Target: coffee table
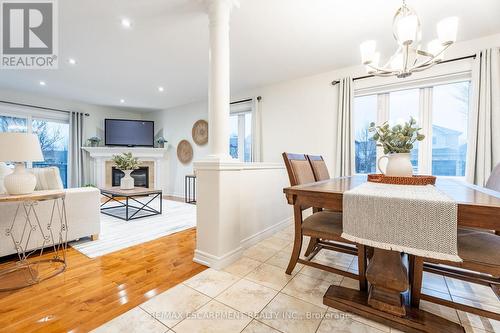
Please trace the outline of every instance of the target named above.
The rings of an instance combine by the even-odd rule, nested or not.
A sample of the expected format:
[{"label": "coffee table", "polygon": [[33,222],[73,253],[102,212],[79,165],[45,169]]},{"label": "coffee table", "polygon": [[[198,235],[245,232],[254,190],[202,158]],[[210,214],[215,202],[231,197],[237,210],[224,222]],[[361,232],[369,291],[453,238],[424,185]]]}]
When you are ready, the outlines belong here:
[{"label": "coffee table", "polygon": [[[101,204],[101,213],[127,221],[162,214],[162,190],[143,188],[136,188],[128,190],[124,190],[119,187],[109,187],[107,188],[100,188],[101,195],[105,196],[107,200]],[[150,205],[157,199],[159,199],[159,211]],[[144,202],[138,200],[139,197],[143,198],[146,197],[146,201]],[[109,205],[110,202],[116,204],[112,206]]]}]

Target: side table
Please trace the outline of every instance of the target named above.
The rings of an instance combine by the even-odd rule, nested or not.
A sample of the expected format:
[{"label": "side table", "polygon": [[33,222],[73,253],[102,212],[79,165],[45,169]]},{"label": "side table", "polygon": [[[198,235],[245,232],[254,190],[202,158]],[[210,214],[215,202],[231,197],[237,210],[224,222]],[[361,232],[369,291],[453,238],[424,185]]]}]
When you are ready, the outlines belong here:
[{"label": "side table", "polygon": [[[0,270],[0,291],[9,291],[23,288],[40,282],[62,273],[66,268],[67,233],[68,229],[65,204],[65,193],[60,190],[51,190],[49,191],[36,191],[30,194],[22,195],[0,195],[0,203],[12,203],[17,204],[12,221],[5,231],[5,235],[10,238],[17,253],[18,261],[11,267]],[[49,221],[42,221],[37,213],[39,202],[51,201],[50,206],[51,212]],[[44,254],[44,250],[52,250],[51,255]]]},{"label": "side table", "polygon": [[185,202],[187,203],[196,204],[196,176],[194,175],[186,175],[185,178]]}]

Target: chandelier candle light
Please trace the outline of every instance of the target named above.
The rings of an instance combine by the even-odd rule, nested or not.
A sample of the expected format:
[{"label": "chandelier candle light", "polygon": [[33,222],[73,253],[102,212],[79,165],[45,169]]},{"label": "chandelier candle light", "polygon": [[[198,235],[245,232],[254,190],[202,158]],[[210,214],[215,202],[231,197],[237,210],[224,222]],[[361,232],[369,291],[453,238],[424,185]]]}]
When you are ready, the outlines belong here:
[{"label": "chandelier candle light", "polygon": [[437,24],[437,32],[438,38],[429,42],[426,50],[420,49],[421,35],[421,28],[420,21],[415,11],[406,5],[406,1],[403,0],[403,4],[397,11],[393,19],[393,35],[398,44],[398,49],[385,65],[379,67],[380,53],[376,52],[376,40],[370,40],[363,42],[360,46],[362,63],[366,68],[368,73],[377,76],[396,76],[399,78],[404,78],[410,76],[413,72],[417,72],[425,70],[442,61],[444,57],[444,51],[456,41],[458,22],[458,17],[449,17],[442,20]]}]

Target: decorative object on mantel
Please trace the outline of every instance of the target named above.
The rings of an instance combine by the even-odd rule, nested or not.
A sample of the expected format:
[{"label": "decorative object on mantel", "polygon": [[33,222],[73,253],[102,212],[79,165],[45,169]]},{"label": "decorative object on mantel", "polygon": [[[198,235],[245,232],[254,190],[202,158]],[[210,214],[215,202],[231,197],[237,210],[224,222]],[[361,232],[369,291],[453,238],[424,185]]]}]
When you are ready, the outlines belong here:
[{"label": "decorative object on mantel", "polygon": [[191,144],[186,140],[181,140],[178,145],[177,148],[177,154],[178,158],[181,163],[186,164],[190,162],[192,160],[193,156],[193,150]]},{"label": "decorative object on mantel", "polygon": [[444,57],[444,51],[456,41],[458,22],[458,17],[450,17],[442,19],[437,25],[437,32],[438,38],[429,42],[427,46],[427,50],[422,50],[420,47],[422,35],[420,21],[415,11],[406,5],[406,1],[403,0],[403,4],[397,11],[393,19],[393,35],[398,45],[398,49],[385,65],[379,66],[380,54],[376,52],[376,40],[370,40],[363,42],[360,47],[362,63],[366,68],[369,74],[377,76],[396,76],[399,78],[404,78],[410,76],[413,72],[417,72],[425,70],[442,61]]},{"label": "decorative object on mantel", "polygon": [[95,136],[88,139],[88,140],[90,147],[98,147],[101,141],[102,141],[100,137]]},{"label": "decorative object on mantel", "polygon": [[132,153],[124,153],[121,155],[113,155],[112,161],[116,164],[116,167],[126,174],[120,180],[120,188],[123,190],[127,190],[134,189],[134,180],[131,176],[131,173],[135,170],[139,168],[139,162],[138,158],[133,157]]},{"label": "decorative object on mantel", "polygon": [[402,177],[388,176],[381,174],[368,174],[368,180],[369,182],[389,184],[400,185],[434,185],[436,181],[436,177],[428,175],[414,175],[410,177]]},{"label": "decorative object on mantel", "polygon": [[25,169],[25,162],[30,161],[45,161],[41,149],[39,140],[37,134],[17,133],[0,133],[0,161],[5,162],[15,162],[15,168],[13,173],[5,176],[3,181],[5,189],[9,194],[14,195],[30,194],[34,191],[37,182],[35,175]]},{"label": "decorative object on mantel", "polygon": [[[380,157],[377,162],[377,166],[380,172],[387,176],[411,177],[413,174],[413,168],[410,159],[410,153],[413,148],[413,144],[417,141],[421,141],[426,137],[418,132],[422,129],[417,126],[416,121],[413,117],[410,117],[410,121],[403,124],[397,124],[391,128],[387,122],[377,127],[373,121],[370,125],[369,131],[374,133],[372,140],[377,141],[377,146],[383,147],[385,155]],[[383,158],[387,158],[388,162],[384,173],[380,167],[380,163]]]},{"label": "decorative object on mantel", "polygon": [[158,148],[164,148],[165,143],[169,142],[162,136],[161,136],[156,139],[156,143]]},{"label": "decorative object on mantel", "polygon": [[192,137],[194,141],[197,145],[205,145],[208,141],[208,122],[204,120],[197,120],[193,126],[192,131]]}]

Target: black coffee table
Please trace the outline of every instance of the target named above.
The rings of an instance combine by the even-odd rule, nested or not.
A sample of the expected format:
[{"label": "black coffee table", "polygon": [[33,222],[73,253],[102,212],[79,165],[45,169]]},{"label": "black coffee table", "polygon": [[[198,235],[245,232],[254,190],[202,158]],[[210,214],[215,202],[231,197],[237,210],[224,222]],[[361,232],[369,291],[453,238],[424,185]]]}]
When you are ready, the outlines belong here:
[{"label": "black coffee table", "polygon": [[[123,190],[118,187],[110,187],[108,188],[100,188],[101,195],[105,196],[107,200],[101,204],[101,213],[127,221],[162,214],[162,190],[143,188],[136,188],[129,190]],[[159,211],[150,205],[157,199],[159,199]],[[146,198],[145,203],[136,199],[139,198]],[[111,202],[116,204],[113,206],[107,205]]]}]

